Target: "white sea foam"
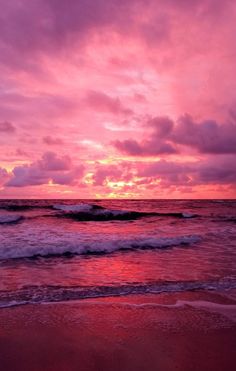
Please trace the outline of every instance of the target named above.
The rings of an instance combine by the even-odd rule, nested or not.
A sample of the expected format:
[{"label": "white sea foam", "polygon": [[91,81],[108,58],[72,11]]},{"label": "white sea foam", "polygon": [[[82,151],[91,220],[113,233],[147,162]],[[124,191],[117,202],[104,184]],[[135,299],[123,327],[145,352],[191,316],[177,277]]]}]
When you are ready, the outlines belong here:
[{"label": "white sea foam", "polygon": [[182,245],[189,245],[198,242],[201,238],[197,235],[191,235],[172,237],[161,237],[157,238],[153,237],[143,237],[127,239],[112,239],[101,241],[101,240],[85,242],[89,240],[84,236],[80,236],[76,235],[77,239],[73,242],[67,243],[61,242],[51,244],[51,240],[46,241],[40,246],[40,241],[35,246],[29,245],[22,245],[19,247],[9,248],[8,246],[0,249],[0,259],[24,258],[28,257],[39,256],[62,255],[67,254],[75,254],[77,255],[93,253],[111,253],[117,250],[134,249],[146,249],[155,248],[159,249]]},{"label": "white sea foam", "polygon": [[115,210],[96,206],[98,205],[80,203],[82,204],[70,205],[62,205],[58,204],[54,205],[53,206],[54,209],[62,211],[69,214],[86,213],[97,216],[101,215],[107,216],[112,215],[114,216],[125,215],[133,212],[122,210]]},{"label": "white sea foam", "polygon": [[192,301],[188,300],[189,301],[183,300],[177,300],[175,304],[158,304],[154,303],[134,304],[124,303],[124,304],[132,306],[141,307],[153,307],[176,308],[180,308],[188,306],[198,309],[200,309],[208,311],[208,312],[220,314],[234,322],[236,322],[236,305],[234,304],[224,304],[207,301],[201,300]]},{"label": "white sea foam", "polygon": [[[0,292],[0,308],[5,307],[32,303],[69,302],[82,299],[87,299],[111,297],[135,295],[170,293],[184,292],[196,290],[205,291],[213,290],[217,292],[234,289],[236,286],[235,280],[226,280],[211,281],[164,281],[144,283],[128,284],[101,286],[76,286],[30,285],[11,291],[4,291]],[[176,303],[168,304],[150,302],[147,295],[144,303],[125,302],[110,302],[109,305],[119,305],[137,308],[153,308],[157,307],[178,308],[189,306],[228,315],[232,318],[236,319],[235,304],[223,304],[206,301],[177,300]],[[95,303],[99,305],[105,302],[100,301]],[[90,299],[89,304],[92,303]]]},{"label": "white sea foam", "polygon": [[53,207],[54,209],[66,212],[77,213],[81,212],[86,213],[91,212],[93,208],[93,205],[89,204],[85,204],[81,203],[82,204],[70,205],[65,205],[57,204],[53,205]]},{"label": "white sea foam", "polygon": [[191,218],[195,216],[196,215],[188,212],[183,212],[182,215],[184,218]]},{"label": "white sea foam", "polygon": [[134,219],[145,216],[173,217],[184,218],[192,218],[198,215],[188,212],[169,212],[163,213],[152,211],[154,212],[145,212],[130,210],[109,209],[97,205],[81,203],[80,204],[70,205],[65,205],[57,204],[53,205],[53,209],[60,211],[62,216],[78,217],[78,219],[86,217],[87,218],[93,220],[93,219],[98,220],[105,218],[105,220],[111,219],[117,219],[121,218],[122,220],[127,218]]}]

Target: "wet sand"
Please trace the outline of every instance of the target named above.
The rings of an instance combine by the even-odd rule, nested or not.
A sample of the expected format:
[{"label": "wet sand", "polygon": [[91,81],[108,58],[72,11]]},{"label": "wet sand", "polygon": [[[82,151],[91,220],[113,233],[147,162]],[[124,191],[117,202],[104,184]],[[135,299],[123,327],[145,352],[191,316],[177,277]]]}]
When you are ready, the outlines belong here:
[{"label": "wet sand", "polygon": [[174,370],[187,371],[195,370],[208,371],[230,371],[235,369],[236,329],[236,301],[232,298],[225,298],[220,294],[193,292],[184,294],[133,296],[128,296],[120,298],[111,298],[93,299],[76,302],[30,305],[0,309],[0,370],[5,371],[97,371],[142,371],[170,371]]}]

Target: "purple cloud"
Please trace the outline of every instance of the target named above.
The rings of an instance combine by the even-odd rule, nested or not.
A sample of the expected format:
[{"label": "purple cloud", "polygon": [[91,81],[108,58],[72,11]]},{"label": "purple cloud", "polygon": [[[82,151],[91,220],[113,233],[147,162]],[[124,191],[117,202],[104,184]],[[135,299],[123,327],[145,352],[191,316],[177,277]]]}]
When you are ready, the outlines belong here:
[{"label": "purple cloud", "polygon": [[58,157],[56,153],[52,152],[46,152],[42,157],[42,159],[38,161],[39,168],[43,169],[41,170],[52,171],[59,171],[70,170],[72,166],[72,162],[70,157],[68,156],[66,156]]},{"label": "purple cloud", "polygon": [[6,183],[6,186],[17,187],[22,187],[30,185],[40,185],[49,183],[50,180],[55,184],[73,185],[76,181],[78,179],[82,177],[85,168],[81,165],[75,167],[72,162],[69,156],[58,157],[54,152],[48,152],[43,155],[41,159],[29,165],[24,165],[16,167],[12,170],[13,175],[11,179]]},{"label": "purple cloud", "polygon": [[172,154],[180,152],[181,146],[184,146],[192,148],[203,154],[232,154],[236,153],[236,123],[231,121],[221,124],[213,120],[206,120],[196,123],[190,115],[184,115],[178,119],[176,123],[167,118],[156,117],[146,122],[145,127],[149,130],[151,127],[151,132],[146,139],[139,142],[133,139],[129,139],[121,141],[117,140],[112,143],[115,148],[122,152],[132,156],[153,156],[161,154]]},{"label": "purple cloud", "polygon": [[[0,4],[2,11],[0,17],[1,60],[6,66],[38,73],[42,72],[42,68],[36,59],[32,58],[32,54],[36,54],[41,57],[43,53],[49,54],[53,53],[57,53],[69,47],[73,44],[83,46],[90,37],[95,34],[101,34],[105,31],[110,31],[125,35],[135,35],[149,42],[150,40],[158,42],[169,38],[169,26],[162,16],[163,10],[159,11],[153,0],[95,0],[70,0],[70,4],[65,0],[39,0],[30,2],[26,0],[19,1],[15,0],[8,2],[0,0]],[[138,10],[142,11],[144,6],[147,8],[152,6],[154,11],[158,13],[153,22],[144,22],[137,16]],[[17,58],[22,52],[30,58]]]},{"label": "purple cloud", "polygon": [[157,117],[147,121],[146,127],[152,129],[152,131],[148,138],[139,142],[133,139],[128,139],[123,141],[117,140],[112,143],[114,147],[120,151],[129,155],[136,156],[154,156],[164,154],[173,154],[177,153],[177,149],[175,147],[170,141],[168,137],[172,130],[174,125],[173,121],[166,117]]},{"label": "purple cloud", "polygon": [[165,186],[177,185],[190,186],[206,184],[236,184],[235,160],[235,156],[223,156],[216,161],[214,157],[209,158],[206,160],[200,160],[193,162],[187,162],[179,163],[170,161],[162,160],[149,164],[139,166],[138,176],[146,178],[154,179],[158,178],[161,182],[160,185]]},{"label": "purple cloud", "polygon": [[169,143],[156,140],[146,140],[139,143],[137,141],[130,139],[122,141],[117,140],[113,142],[113,145],[120,151],[129,155],[136,156],[154,156],[162,154],[172,154],[177,153],[176,149]]},{"label": "purple cloud", "polygon": [[184,145],[193,147],[197,149],[200,153],[219,154],[236,153],[236,124],[232,122],[227,122],[223,124],[220,124],[213,120],[205,120],[199,123],[195,122],[190,115],[185,115],[180,118],[177,123],[170,137],[173,142]]}]

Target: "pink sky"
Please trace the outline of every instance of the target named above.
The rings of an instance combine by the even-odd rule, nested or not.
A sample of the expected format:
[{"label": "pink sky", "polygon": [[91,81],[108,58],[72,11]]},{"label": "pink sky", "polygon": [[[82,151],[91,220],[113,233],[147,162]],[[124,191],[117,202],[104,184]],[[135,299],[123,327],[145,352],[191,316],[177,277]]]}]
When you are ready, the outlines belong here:
[{"label": "pink sky", "polygon": [[0,0],[1,11],[0,16],[0,198],[95,198],[118,197],[155,198],[236,198],[236,44],[236,2],[232,0],[15,0],[8,1]]}]

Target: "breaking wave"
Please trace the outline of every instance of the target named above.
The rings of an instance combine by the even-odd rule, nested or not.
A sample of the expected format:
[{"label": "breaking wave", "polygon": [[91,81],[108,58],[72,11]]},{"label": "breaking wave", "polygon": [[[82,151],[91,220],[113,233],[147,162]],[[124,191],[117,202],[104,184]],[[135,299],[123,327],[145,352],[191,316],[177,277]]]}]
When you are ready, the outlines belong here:
[{"label": "breaking wave", "polygon": [[54,205],[53,208],[61,212],[55,216],[61,217],[65,217],[70,218],[81,221],[98,221],[121,220],[132,220],[137,219],[141,217],[148,216],[154,216],[156,213],[148,213],[135,211],[123,210],[115,210],[109,209],[93,204],[77,204],[75,205]]},{"label": "breaking wave", "polygon": [[0,225],[3,224],[7,224],[16,223],[22,220],[23,220],[23,216],[19,215],[0,215]]},{"label": "breaking wave", "polygon": [[189,218],[196,217],[197,215],[185,212],[181,213],[167,213],[149,212],[145,212],[125,210],[115,210],[104,208],[104,207],[92,204],[60,205],[55,204],[57,205],[53,205],[53,208],[60,211],[60,213],[55,215],[58,217],[65,217],[80,221],[98,221],[121,220],[134,220],[143,217],[159,216],[160,217],[168,217]]},{"label": "breaking wave", "polygon": [[120,250],[145,249],[160,249],[183,245],[190,245],[201,240],[200,236],[196,235],[184,235],[186,236],[168,237],[161,237],[157,238],[151,237],[140,237],[129,239],[115,239],[103,241],[99,240],[86,242],[84,238],[79,239],[79,236],[76,242],[70,245],[64,243],[61,245],[50,245],[50,243],[42,246],[34,245],[36,246],[28,245],[11,248],[8,247],[0,250],[0,259],[3,260],[8,259],[27,258],[68,256],[90,254],[102,254],[111,253]]},{"label": "breaking wave", "polygon": [[31,285],[12,291],[0,291],[0,308],[18,305],[57,302],[77,300],[92,298],[110,297],[130,295],[147,294],[151,294],[170,293],[191,291],[198,290],[228,290],[236,288],[236,280],[227,280],[223,279],[218,281],[181,281],[177,282],[171,281],[163,281],[148,283],[125,284],[116,286],[72,286],[68,287],[64,286],[37,286]]}]

